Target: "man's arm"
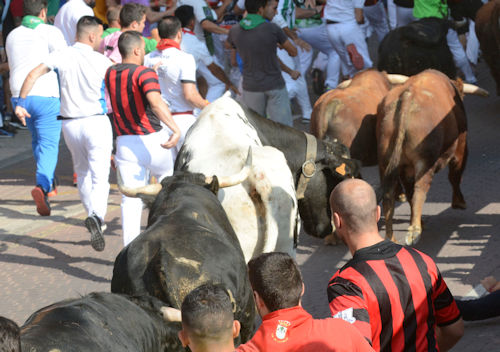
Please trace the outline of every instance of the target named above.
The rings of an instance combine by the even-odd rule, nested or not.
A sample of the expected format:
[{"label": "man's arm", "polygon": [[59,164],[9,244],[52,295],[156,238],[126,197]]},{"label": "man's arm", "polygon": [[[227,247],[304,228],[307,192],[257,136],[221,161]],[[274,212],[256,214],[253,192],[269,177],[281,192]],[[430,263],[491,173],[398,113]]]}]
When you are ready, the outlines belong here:
[{"label": "man's arm", "polygon": [[213,63],[207,66],[207,67],[214,76],[225,84],[227,90],[233,90],[236,94],[240,95],[240,93],[236,87],[232,84],[230,80],[220,66],[219,66],[213,62]]},{"label": "man's arm", "polygon": [[169,149],[177,145],[181,134],[179,128],[173,119],[167,104],[162,100],[160,92],[155,91],[151,91],[146,94],[146,97],[154,113],[161,121],[167,125],[173,133],[172,134],[167,142],[161,145],[164,149]]},{"label": "man's arm", "polygon": [[293,80],[297,80],[300,76],[300,72],[295,70],[293,70],[285,64],[278,58],[278,61],[280,65],[281,70],[290,75]]},{"label": "man's arm", "polygon": [[25,119],[26,118],[32,117],[27,111],[24,106],[24,100],[29,93],[33,87],[38,78],[47,73],[51,71],[48,66],[44,64],[41,64],[36,67],[28,74],[23,83],[20,93],[17,105],[15,109],[15,113],[25,127],[26,124]]},{"label": "man's arm", "polygon": [[285,49],[290,56],[293,57],[297,56],[297,49],[288,39],[281,45],[283,49]]},{"label": "man's arm", "polygon": [[200,109],[202,109],[209,104],[207,100],[203,99],[204,98],[200,95],[198,91],[195,83],[187,82],[189,83],[182,83],[182,87],[184,96],[187,101],[194,107]]},{"label": "man's arm", "polygon": [[206,19],[202,21],[201,24],[202,29],[208,32],[214,33],[217,34],[228,34],[229,32],[229,30],[218,25],[207,19]]},{"label": "man's arm", "polygon": [[362,8],[355,8],[354,10],[356,22],[359,24],[363,24],[364,23],[364,19],[363,10]]},{"label": "man's arm", "polygon": [[224,0],[222,4],[222,5],[215,9],[214,10],[216,14],[218,19],[222,20],[226,11],[227,7],[232,3],[232,0]]},{"label": "man's arm", "polygon": [[461,317],[459,320],[451,324],[444,326],[440,326],[436,327],[436,333],[438,346],[440,351],[447,351],[453,347],[460,339],[464,334],[464,323]]}]

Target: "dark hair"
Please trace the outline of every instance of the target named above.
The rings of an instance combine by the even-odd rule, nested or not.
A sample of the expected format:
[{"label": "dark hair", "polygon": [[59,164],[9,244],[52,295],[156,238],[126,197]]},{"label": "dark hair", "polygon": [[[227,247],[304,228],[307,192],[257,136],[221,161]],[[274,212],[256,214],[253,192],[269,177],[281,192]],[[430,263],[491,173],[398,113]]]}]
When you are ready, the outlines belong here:
[{"label": "dark hair", "polygon": [[234,317],[231,300],[226,290],[220,285],[216,285],[208,283],[200,286],[192,291],[185,297],[181,307],[182,321],[183,326],[197,339],[202,340],[219,340],[227,338],[232,335],[232,329]]},{"label": "dark hair", "polygon": [[111,24],[112,21],[116,21],[119,20],[119,15],[121,10],[121,6],[111,6],[113,7],[109,7],[106,12],[106,19],[109,24]]},{"label": "dark hair", "polygon": [[20,328],[16,323],[9,319],[0,316],[0,352],[21,352],[20,335]]},{"label": "dark hair", "polygon": [[118,45],[119,51],[122,57],[125,58],[131,54],[134,49],[138,47],[142,43],[143,39],[142,34],[136,31],[124,31],[120,36],[118,41]]},{"label": "dark hair", "polygon": [[140,22],[146,13],[147,8],[144,5],[136,3],[127,3],[121,8],[119,16],[121,28],[126,28],[130,26],[134,21]]},{"label": "dark hair", "polygon": [[252,259],[248,264],[250,282],[253,290],[256,291],[263,300],[267,308],[271,311],[298,306],[302,292],[302,277],[296,262],[287,253],[274,252],[272,253],[266,253]]},{"label": "dark hair", "polygon": [[187,27],[191,21],[195,18],[194,11],[193,7],[189,5],[182,5],[175,10],[175,15],[181,22],[182,27]]},{"label": "dark hair", "polygon": [[173,16],[167,16],[162,19],[158,24],[158,30],[160,38],[165,39],[173,39],[181,29],[181,22],[177,17]]},{"label": "dark hair", "polygon": [[76,34],[77,38],[80,38],[82,34],[88,31],[95,29],[95,27],[102,26],[103,22],[98,18],[93,16],[84,16],[80,18],[80,19],[77,23],[77,30]]},{"label": "dark hair", "polygon": [[48,1],[46,0],[24,0],[23,3],[23,15],[26,16],[30,15],[33,16],[38,16],[42,10],[48,7]]},{"label": "dark hair", "polygon": [[252,14],[256,14],[260,8],[266,7],[266,6],[269,1],[270,0],[245,0],[245,8],[247,12]]}]

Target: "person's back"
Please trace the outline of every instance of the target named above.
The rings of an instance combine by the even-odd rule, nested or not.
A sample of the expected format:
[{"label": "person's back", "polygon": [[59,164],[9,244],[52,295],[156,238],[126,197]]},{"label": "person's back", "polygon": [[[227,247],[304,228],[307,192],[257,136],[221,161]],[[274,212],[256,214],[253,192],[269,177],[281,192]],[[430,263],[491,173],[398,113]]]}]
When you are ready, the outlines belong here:
[{"label": "person's back", "polygon": [[364,181],[351,179],[342,182],[334,188],[330,197],[333,224],[339,237],[348,247],[353,257],[330,280],[327,290],[329,305],[332,316],[344,319],[358,329],[367,340],[371,341],[373,348],[377,351],[405,351],[409,350],[422,351],[449,349],[456,343],[463,333],[463,323],[455,302],[434,261],[429,257],[413,248],[405,247],[384,239],[379,235],[377,223],[380,218],[380,209],[377,205],[375,193],[372,187]]},{"label": "person's back", "polygon": [[93,1],[95,0],[69,0],[60,8],[55,18],[54,22],[54,26],[60,29],[63,34],[66,41],[68,45],[72,45],[76,40],[76,26],[80,18],[84,16],[93,16],[94,14],[92,8],[95,3]]},{"label": "person's back", "polygon": [[262,91],[276,89],[284,86],[284,81],[281,75],[281,69],[276,54],[277,44],[284,42],[287,39],[283,32],[275,23],[265,22],[251,29],[244,29],[239,25],[234,26],[230,32],[230,38],[234,43],[243,62],[243,89],[251,91]]},{"label": "person's back", "polygon": [[[32,26],[21,25],[9,33],[6,43],[6,49],[9,60],[10,77],[9,81],[12,94],[13,97],[18,97],[21,89],[21,86],[28,73],[41,62],[48,57],[49,53],[66,48],[66,43],[60,30],[53,26],[42,23]],[[52,72],[45,75],[38,80],[29,95],[34,95],[48,97],[59,97],[59,91],[56,72]]]}]

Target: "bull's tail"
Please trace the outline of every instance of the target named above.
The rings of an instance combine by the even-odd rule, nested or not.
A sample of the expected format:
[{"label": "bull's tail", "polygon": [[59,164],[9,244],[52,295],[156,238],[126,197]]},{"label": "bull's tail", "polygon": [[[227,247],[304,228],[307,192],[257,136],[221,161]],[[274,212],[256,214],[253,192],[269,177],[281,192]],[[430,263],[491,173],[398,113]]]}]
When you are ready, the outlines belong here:
[{"label": "bull's tail", "polygon": [[399,169],[402,153],[403,143],[405,138],[408,115],[410,109],[411,97],[411,91],[405,90],[400,96],[394,111],[394,130],[393,139],[390,144],[386,156],[382,157],[381,161],[387,160],[387,164],[381,178],[382,180],[382,194],[378,194],[379,197],[387,193],[396,182],[398,182],[399,174]]}]

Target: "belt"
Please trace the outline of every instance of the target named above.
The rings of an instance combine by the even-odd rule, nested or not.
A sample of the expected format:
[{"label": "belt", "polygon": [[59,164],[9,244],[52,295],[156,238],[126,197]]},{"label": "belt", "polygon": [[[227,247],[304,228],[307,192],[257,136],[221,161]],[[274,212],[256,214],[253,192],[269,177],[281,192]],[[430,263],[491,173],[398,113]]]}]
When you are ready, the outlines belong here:
[{"label": "belt", "polygon": [[191,109],[191,111],[177,112],[171,112],[171,115],[176,115],[187,114],[191,114],[192,116],[193,112]]},{"label": "belt", "polygon": [[59,116],[57,116],[57,120],[71,120],[74,118]]},{"label": "belt", "polygon": [[331,20],[326,20],[326,24],[337,24],[340,22]]}]

